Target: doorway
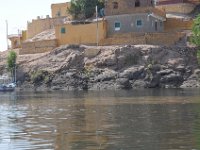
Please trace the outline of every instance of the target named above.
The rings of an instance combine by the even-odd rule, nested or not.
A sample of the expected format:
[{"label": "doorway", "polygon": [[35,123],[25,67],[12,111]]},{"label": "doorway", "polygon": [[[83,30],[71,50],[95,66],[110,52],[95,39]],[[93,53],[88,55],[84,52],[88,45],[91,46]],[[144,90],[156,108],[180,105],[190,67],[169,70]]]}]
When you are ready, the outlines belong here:
[{"label": "doorway", "polygon": [[158,29],[158,23],[159,22],[155,21],[155,31],[159,30]]}]

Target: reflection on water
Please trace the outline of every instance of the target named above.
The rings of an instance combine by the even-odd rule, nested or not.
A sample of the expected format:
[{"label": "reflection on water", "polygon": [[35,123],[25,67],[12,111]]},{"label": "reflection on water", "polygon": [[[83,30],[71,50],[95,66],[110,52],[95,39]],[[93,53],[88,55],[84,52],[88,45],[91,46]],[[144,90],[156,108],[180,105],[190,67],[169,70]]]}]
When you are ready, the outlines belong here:
[{"label": "reflection on water", "polygon": [[0,150],[90,150],[177,150],[200,150],[200,91],[196,90],[157,90],[116,91],[92,92],[78,92],[40,93],[0,93]]}]

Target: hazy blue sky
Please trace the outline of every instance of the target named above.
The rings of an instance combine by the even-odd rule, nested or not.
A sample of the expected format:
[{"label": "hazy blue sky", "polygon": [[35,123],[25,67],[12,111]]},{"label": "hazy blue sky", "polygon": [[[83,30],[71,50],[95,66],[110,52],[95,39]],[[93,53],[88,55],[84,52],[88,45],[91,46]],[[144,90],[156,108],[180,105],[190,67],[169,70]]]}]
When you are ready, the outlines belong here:
[{"label": "hazy blue sky", "polygon": [[26,29],[27,21],[31,21],[31,20],[36,18],[37,16],[41,16],[45,17],[47,15],[51,15],[51,4],[54,3],[61,3],[69,1],[70,0],[2,0],[0,6],[0,51],[5,50],[7,46],[6,45],[6,25],[5,20],[9,21],[8,22],[9,35],[10,34],[14,34],[18,33],[18,30],[25,29]]}]

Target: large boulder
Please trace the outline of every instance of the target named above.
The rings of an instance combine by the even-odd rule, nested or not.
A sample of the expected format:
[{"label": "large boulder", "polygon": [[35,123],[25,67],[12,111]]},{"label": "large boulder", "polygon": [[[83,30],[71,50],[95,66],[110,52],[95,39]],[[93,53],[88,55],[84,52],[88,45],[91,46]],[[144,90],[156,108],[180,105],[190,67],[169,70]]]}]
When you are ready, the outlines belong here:
[{"label": "large boulder", "polygon": [[103,72],[96,77],[95,78],[94,80],[97,82],[108,81],[113,80],[111,79],[116,79],[117,74],[118,73],[113,70],[107,69],[106,68]]},{"label": "large boulder", "polygon": [[156,88],[160,86],[160,80],[161,76],[159,74],[155,74],[152,78],[151,80],[150,78],[150,81],[146,83],[146,87],[149,88]]},{"label": "large boulder", "polygon": [[162,76],[168,75],[174,72],[173,71],[172,69],[164,69],[166,70],[162,70],[156,73],[159,75]]},{"label": "large boulder", "polygon": [[144,70],[144,66],[139,66],[137,67],[131,67],[125,70],[121,73],[119,75],[120,78],[128,78],[130,80],[135,80],[140,79],[145,77]]},{"label": "large boulder", "polygon": [[162,78],[161,76],[160,83],[166,85],[171,85],[175,86],[175,87],[180,85],[183,81],[184,80],[182,75],[179,73],[171,73],[171,74],[163,76]]},{"label": "large boulder", "polygon": [[145,88],[147,83],[143,80],[141,79],[137,80],[134,80],[130,81],[131,83],[132,88]]},{"label": "large boulder", "polygon": [[116,88],[123,89],[127,89],[131,88],[131,85],[128,78],[120,78],[116,79]]}]

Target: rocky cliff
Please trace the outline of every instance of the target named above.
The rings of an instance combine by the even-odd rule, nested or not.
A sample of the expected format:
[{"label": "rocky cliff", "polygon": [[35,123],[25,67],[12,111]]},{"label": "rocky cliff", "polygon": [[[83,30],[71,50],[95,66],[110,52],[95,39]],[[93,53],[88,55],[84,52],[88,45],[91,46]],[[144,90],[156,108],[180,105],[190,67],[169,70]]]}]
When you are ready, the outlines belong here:
[{"label": "rocky cliff", "polygon": [[[180,47],[176,46],[172,47],[161,46],[143,45],[136,45],[97,47],[93,47],[74,45],[66,45],[55,49],[52,51],[34,58],[32,57],[27,57],[23,56],[19,62],[18,73],[18,83],[22,89],[49,90],[69,90],[78,89],[82,90],[113,89],[149,88],[193,88],[200,87],[200,69],[198,69],[198,65],[196,57],[196,48]],[[87,54],[92,48],[97,54]]]}]

